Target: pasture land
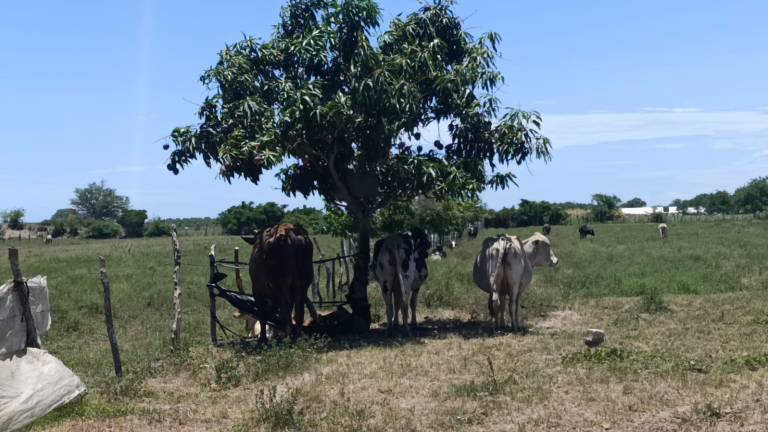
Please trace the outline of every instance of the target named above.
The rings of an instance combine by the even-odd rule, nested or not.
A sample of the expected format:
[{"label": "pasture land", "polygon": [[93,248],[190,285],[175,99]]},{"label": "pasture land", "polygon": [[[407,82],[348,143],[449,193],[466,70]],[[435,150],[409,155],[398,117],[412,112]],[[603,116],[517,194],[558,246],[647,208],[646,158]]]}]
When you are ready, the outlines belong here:
[{"label": "pasture land", "polygon": [[[247,245],[236,237],[183,237],[183,353],[170,353],[172,251],[169,239],[102,241],[60,241],[53,245],[18,241],[24,275],[48,274],[54,326],[42,345],[80,375],[90,392],[83,401],[56,411],[33,426],[31,430],[72,431],[113,430],[117,431],[386,430],[688,430],[767,430],[768,406],[768,222],[754,221],[670,225],[670,240],[659,241],[655,224],[595,225],[596,238],[579,242],[575,226],[554,226],[551,238],[560,266],[536,270],[533,283],[524,296],[523,320],[530,328],[526,334],[490,333],[485,296],[472,283],[472,264],[483,237],[501,230],[482,231],[476,240],[465,240],[442,261],[430,261],[430,278],[422,289],[419,310],[420,327],[413,337],[384,337],[382,300],[377,285],[369,287],[376,321],[370,339],[302,339],[295,343],[276,343],[270,347],[210,348],[208,339],[207,294],[207,252],[214,241],[220,256],[230,257],[234,245],[247,257]],[[115,381],[103,321],[97,255],[107,256],[115,320],[126,375],[121,382]],[[607,336],[603,348],[587,352],[580,338],[592,327],[604,328]],[[226,305],[219,306],[230,327],[242,328]],[[326,254],[339,242],[320,237]],[[534,229],[510,229],[510,233],[526,236]],[[0,276],[10,279],[9,268],[3,265]]]}]

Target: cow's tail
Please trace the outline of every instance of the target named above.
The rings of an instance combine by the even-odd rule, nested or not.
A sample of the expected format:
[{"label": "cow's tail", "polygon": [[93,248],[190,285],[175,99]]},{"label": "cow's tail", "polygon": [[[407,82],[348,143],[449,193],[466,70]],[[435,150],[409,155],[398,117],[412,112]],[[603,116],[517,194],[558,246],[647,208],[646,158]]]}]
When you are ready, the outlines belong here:
[{"label": "cow's tail", "polygon": [[498,272],[503,271],[503,261],[508,249],[506,240],[501,240],[503,247],[496,251],[489,261],[489,285],[491,293],[491,298],[493,305],[497,311],[500,306],[500,301],[499,290],[502,288],[498,286],[494,287],[498,278]]},{"label": "cow's tail", "polygon": [[404,296],[404,288],[405,286],[403,278],[402,267],[403,257],[401,256],[401,252],[400,248],[394,248],[394,252],[390,251],[390,252],[395,254],[395,271],[396,277],[394,281],[394,286],[392,287],[395,298],[399,298],[403,301],[405,301]]}]

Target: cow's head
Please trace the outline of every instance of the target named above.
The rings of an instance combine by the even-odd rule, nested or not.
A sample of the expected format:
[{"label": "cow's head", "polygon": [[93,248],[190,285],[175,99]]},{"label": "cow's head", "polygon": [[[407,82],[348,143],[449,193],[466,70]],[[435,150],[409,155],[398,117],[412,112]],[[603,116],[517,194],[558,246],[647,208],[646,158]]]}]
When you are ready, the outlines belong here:
[{"label": "cow's head", "polygon": [[410,230],[410,234],[414,244],[415,249],[422,257],[426,257],[430,248],[432,246],[428,236],[425,231],[419,228],[415,227]]},{"label": "cow's head", "polygon": [[524,248],[527,256],[532,266],[537,267],[548,266],[552,267],[557,265],[559,261],[552,250],[550,242],[548,238],[540,233],[537,232],[524,241]]}]

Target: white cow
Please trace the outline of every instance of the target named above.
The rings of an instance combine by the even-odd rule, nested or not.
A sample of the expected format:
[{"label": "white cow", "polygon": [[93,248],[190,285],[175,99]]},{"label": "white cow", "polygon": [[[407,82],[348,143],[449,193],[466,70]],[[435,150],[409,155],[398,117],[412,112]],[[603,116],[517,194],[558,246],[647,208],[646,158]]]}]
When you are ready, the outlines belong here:
[{"label": "white cow", "polygon": [[663,223],[662,223],[658,225],[658,231],[661,239],[667,239],[668,237],[668,232],[669,230],[667,224]]},{"label": "white cow", "polygon": [[473,272],[473,278],[478,287],[489,294],[489,311],[494,320],[495,326],[501,328],[504,324],[504,309],[505,303],[509,297],[508,307],[513,330],[518,332],[521,328],[520,312],[522,293],[532,280],[533,274],[533,267],[557,265],[558,259],[552,251],[549,239],[540,233],[535,233],[523,242],[516,236],[502,235],[485,239],[480,252],[475,261]]},{"label": "white cow", "polygon": [[410,326],[415,327],[417,322],[416,317],[416,310],[419,288],[427,278],[428,274],[426,258],[431,244],[426,234],[419,230],[413,230],[409,233],[403,233],[393,234],[376,242],[374,246],[374,253],[372,261],[372,274],[381,287],[386,307],[388,330],[391,331],[398,326],[398,310],[401,315],[403,326],[408,322],[408,306],[410,302],[411,314]]}]

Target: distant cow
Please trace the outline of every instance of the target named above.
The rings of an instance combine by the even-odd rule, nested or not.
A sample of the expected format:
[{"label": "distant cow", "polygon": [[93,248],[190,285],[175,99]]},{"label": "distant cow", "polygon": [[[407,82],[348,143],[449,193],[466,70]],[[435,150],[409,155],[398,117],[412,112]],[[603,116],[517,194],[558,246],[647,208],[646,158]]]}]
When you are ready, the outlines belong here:
[{"label": "distant cow", "polygon": [[468,229],[468,237],[471,239],[473,239],[477,237],[479,231],[477,225],[471,225]]},{"label": "distant cow", "polygon": [[436,260],[440,260],[447,257],[447,254],[442,245],[437,245],[431,252],[429,256],[430,259]]},{"label": "distant cow", "polygon": [[[258,304],[266,310],[273,311],[284,326],[285,334],[299,335],[304,321],[304,306],[308,304],[307,291],[313,279],[313,269],[312,265],[313,247],[307,232],[300,225],[280,224],[257,231],[253,237],[243,237],[244,240],[253,246],[249,264],[249,273],[251,278],[253,295]],[[258,339],[264,343],[267,338],[267,332],[261,331]],[[266,329],[266,320],[260,316],[260,329]],[[310,311],[314,316],[314,310],[310,305]],[[290,318],[293,311],[293,320]]]},{"label": "distant cow", "polygon": [[662,223],[658,225],[658,231],[661,239],[667,239],[668,237],[669,230],[667,224]]},{"label": "distant cow", "polygon": [[547,236],[549,236],[551,232],[551,226],[548,224],[544,224],[542,228],[542,233]]},{"label": "distant cow", "polygon": [[408,306],[410,302],[411,314],[410,326],[415,327],[417,322],[416,315],[417,300],[420,287],[428,277],[427,258],[431,244],[425,232],[419,229],[413,229],[409,232],[393,234],[377,241],[374,246],[374,252],[372,262],[372,274],[381,287],[386,307],[388,330],[392,332],[398,325],[398,310],[401,316],[404,327],[408,320]]},{"label": "distant cow", "polygon": [[456,248],[456,244],[457,245],[455,240],[451,240],[449,243],[449,247],[452,249]]},{"label": "distant cow", "polygon": [[53,239],[52,235],[49,234],[45,236],[44,242],[45,244],[49,244],[53,243]]},{"label": "distant cow", "polygon": [[558,259],[552,251],[549,239],[540,233],[535,233],[523,242],[516,236],[502,235],[485,239],[480,252],[475,261],[473,269],[473,278],[478,287],[489,295],[488,306],[496,327],[502,327],[504,323],[504,307],[508,296],[508,307],[513,330],[518,332],[521,328],[520,310],[523,290],[531,283],[533,275],[533,267],[557,265]]},{"label": "distant cow", "polygon": [[588,235],[590,235],[594,237],[595,235],[594,229],[590,228],[586,225],[582,225],[579,227],[579,231],[580,239],[586,239]]}]

